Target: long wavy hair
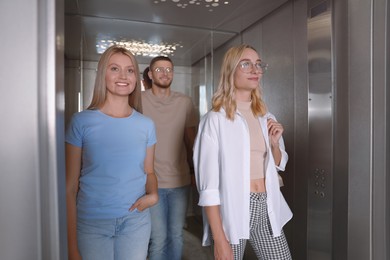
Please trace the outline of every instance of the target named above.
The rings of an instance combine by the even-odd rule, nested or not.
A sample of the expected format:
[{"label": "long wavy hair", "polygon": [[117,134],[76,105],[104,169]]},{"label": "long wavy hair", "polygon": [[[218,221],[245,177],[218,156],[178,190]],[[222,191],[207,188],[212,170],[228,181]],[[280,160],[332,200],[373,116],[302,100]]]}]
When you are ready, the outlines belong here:
[{"label": "long wavy hair", "polygon": [[106,95],[107,91],[105,78],[109,60],[115,54],[119,53],[128,56],[131,60],[134,67],[134,71],[136,78],[136,85],[134,91],[129,95],[128,102],[131,107],[142,113],[141,92],[141,88],[140,73],[138,63],[134,55],[128,50],[122,47],[115,45],[113,45],[106,50],[102,55],[98,63],[98,67],[96,76],[95,83],[92,100],[90,104],[87,109],[91,109],[92,110],[101,108],[103,106],[106,99]]},{"label": "long wavy hair", "polygon": [[[222,107],[226,112],[227,119],[234,120],[235,112],[236,112],[237,106],[235,99],[235,92],[236,88],[234,84],[234,75],[241,57],[245,49],[251,49],[257,52],[252,46],[244,44],[232,47],[228,50],[224,56],[223,62],[221,67],[220,76],[218,87],[212,98],[212,110],[219,111]],[[267,111],[266,105],[262,98],[260,86],[251,92],[251,110],[255,116],[264,116]]]}]

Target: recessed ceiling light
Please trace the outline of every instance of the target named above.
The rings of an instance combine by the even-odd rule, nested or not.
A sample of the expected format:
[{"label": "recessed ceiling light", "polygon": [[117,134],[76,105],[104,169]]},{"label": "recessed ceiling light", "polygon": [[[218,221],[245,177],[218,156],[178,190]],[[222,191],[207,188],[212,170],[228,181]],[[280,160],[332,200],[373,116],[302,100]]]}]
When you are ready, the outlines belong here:
[{"label": "recessed ceiling light", "polygon": [[[208,9],[209,11],[213,11],[213,10],[210,6],[210,5],[213,7],[219,7],[219,0],[176,0],[171,0],[171,2],[176,3],[176,7],[181,8],[185,8],[189,5],[194,5],[194,4],[198,6],[202,5]],[[169,3],[169,1],[165,0],[155,0],[154,3],[157,4],[165,2]],[[224,1],[223,3],[226,5],[230,4],[229,3],[229,1]]]},{"label": "recessed ceiling light", "polygon": [[105,39],[101,39],[97,41],[96,47],[97,53],[102,54],[109,46],[116,45],[121,46],[131,51],[134,55],[139,56],[155,57],[158,56],[174,56],[175,50],[176,52],[177,47],[183,48],[182,44],[176,43],[169,44],[167,43],[161,43],[157,44],[155,43],[148,43],[143,41],[129,40],[131,41],[125,40]]}]

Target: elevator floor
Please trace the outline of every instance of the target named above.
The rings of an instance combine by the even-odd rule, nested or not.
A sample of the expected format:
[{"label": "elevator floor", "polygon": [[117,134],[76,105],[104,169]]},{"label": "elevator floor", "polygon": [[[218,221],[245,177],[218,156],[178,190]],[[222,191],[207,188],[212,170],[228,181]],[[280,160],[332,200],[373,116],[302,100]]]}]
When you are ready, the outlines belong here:
[{"label": "elevator floor", "polygon": [[[184,241],[183,256],[183,260],[210,260],[214,259],[213,254],[211,247],[203,247],[201,244],[203,231],[202,216],[188,216],[186,222],[186,226],[183,233]],[[245,252],[244,256],[244,260],[252,260],[257,259],[250,246],[248,242]]]},{"label": "elevator floor", "polygon": [[213,260],[213,255],[210,247],[204,247],[201,245],[203,230],[202,221],[201,216],[191,216],[187,217],[186,224],[183,234],[184,241],[183,256],[183,260]]}]

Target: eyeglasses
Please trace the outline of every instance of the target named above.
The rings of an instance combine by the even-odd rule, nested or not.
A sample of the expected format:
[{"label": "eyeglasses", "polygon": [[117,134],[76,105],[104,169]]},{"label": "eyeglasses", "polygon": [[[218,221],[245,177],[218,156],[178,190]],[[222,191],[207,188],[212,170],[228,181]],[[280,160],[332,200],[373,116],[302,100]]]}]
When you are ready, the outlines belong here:
[{"label": "eyeglasses", "polygon": [[254,68],[256,72],[256,73],[260,73],[263,74],[267,70],[268,64],[267,64],[263,62],[257,62],[253,64],[252,62],[245,60],[240,62],[239,62],[238,66],[242,72],[247,73],[253,72],[252,71]]},{"label": "eyeglasses", "polygon": [[173,68],[169,67],[157,67],[153,69],[156,73],[166,73],[168,74],[173,73]]}]

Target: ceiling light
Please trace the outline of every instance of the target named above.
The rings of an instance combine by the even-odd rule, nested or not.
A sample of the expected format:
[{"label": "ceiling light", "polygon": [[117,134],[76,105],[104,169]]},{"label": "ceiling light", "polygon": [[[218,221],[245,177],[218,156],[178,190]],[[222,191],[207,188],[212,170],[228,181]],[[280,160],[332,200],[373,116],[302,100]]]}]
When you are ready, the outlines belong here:
[{"label": "ceiling light", "polygon": [[[219,3],[219,0],[169,0],[171,1],[163,0],[154,0],[154,4],[159,4],[161,3],[172,4],[172,3],[177,6],[176,7],[184,9],[185,8],[189,6],[187,5],[194,5],[194,4],[198,6],[202,5],[210,11],[213,11],[212,7],[213,8],[215,8],[221,6]],[[228,5],[229,3],[229,1],[223,1],[224,5]]]},{"label": "ceiling light", "polygon": [[132,41],[124,40],[119,40],[119,41],[111,39],[107,40],[108,39],[99,39],[96,44],[97,53],[102,54],[109,46],[116,45],[121,46],[129,50],[136,56],[156,57],[157,56],[174,56],[177,47],[183,48],[183,46],[177,43],[170,44],[166,43],[149,43],[142,41],[130,40]]}]

